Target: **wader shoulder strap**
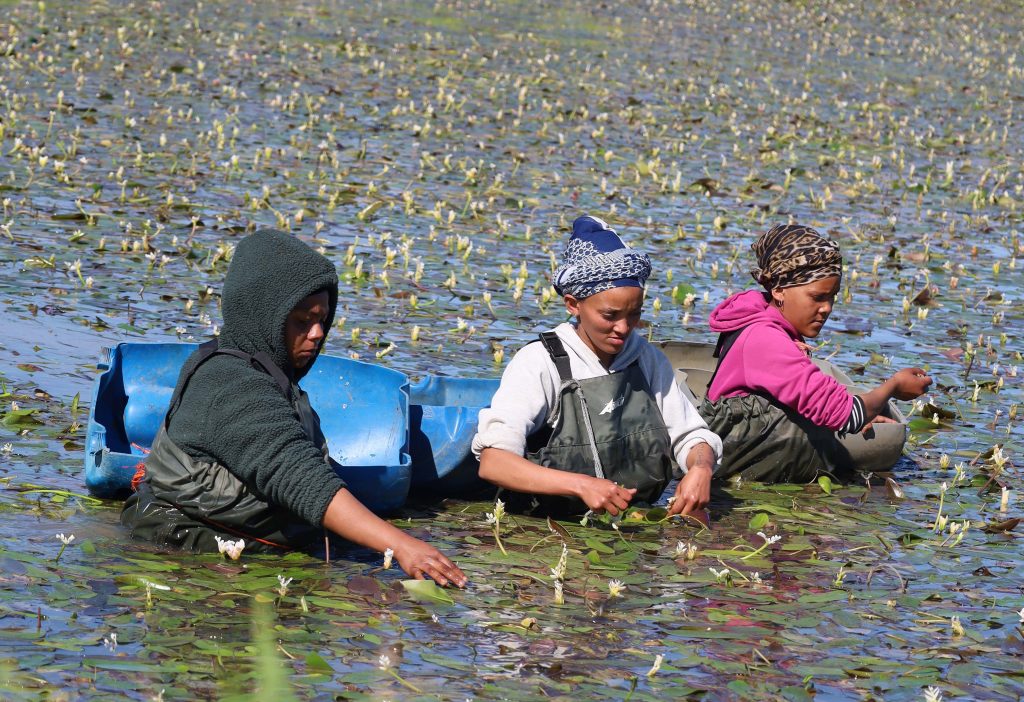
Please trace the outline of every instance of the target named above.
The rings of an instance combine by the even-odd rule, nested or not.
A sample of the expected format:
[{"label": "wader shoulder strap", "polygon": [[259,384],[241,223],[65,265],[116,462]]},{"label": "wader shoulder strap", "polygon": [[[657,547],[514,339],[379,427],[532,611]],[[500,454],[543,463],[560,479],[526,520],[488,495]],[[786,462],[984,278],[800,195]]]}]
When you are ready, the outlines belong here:
[{"label": "wader shoulder strap", "polygon": [[228,355],[242,359],[251,365],[261,369],[273,378],[288,401],[292,403],[292,395],[291,384],[288,378],[280,368],[262,351],[253,356],[237,349],[219,348],[218,339],[213,339],[200,345],[195,361],[187,376],[182,382],[179,389],[172,398],[164,420],[165,429],[169,427],[169,419],[179,405],[189,382],[200,366],[213,356],[219,354]]},{"label": "wader shoulder strap", "polygon": [[722,361],[731,349],[738,337],[747,327],[746,326],[738,329],[720,334],[713,356],[718,359],[715,369],[706,385],[709,390],[720,368]]},{"label": "wader shoulder strap", "polygon": [[572,380],[569,357],[561,341],[554,331],[540,333],[540,340],[549,354],[555,365],[562,383]]}]

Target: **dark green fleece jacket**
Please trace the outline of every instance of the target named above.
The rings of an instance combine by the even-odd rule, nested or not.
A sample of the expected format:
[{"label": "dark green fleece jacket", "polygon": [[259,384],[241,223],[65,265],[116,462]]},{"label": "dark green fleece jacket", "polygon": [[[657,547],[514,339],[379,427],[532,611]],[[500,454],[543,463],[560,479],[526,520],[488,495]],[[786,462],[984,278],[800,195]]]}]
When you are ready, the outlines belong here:
[{"label": "dark green fleece jacket", "polygon": [[[235,357],[218,354],[204,363],[194,374],[169,422],[168,437],[193,458],[221,463],[260,498],[285,509],[311,525],[320,526],[331,499],[344,485],[312,440],[304,433],[298,415],[271,376]],[[223,327],[219,339],[220,346],[252,354],[263,351],[296,383],[312,365],[313,360],[302,370],[291,369],[285,342],[286,319],[291,310],[307,296],[326,289],[330,303],[325,328],[330,328],[337,306],[338,278],[332,263],[293,236],[275,230],[260,230],[242,240],[234,251],[222,292]],[[179,384],[194,363],[194,356],[185,363]]]}]

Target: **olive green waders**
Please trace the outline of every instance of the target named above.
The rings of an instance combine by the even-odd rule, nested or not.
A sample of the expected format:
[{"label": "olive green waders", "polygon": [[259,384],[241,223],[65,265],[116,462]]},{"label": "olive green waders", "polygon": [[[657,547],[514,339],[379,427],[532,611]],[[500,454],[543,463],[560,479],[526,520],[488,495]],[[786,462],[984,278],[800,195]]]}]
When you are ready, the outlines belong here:
[{"label": "olive green waders", "polygon": [[[555,332],[546,332],[540,336],[558,370],[561,386],[544,428],[529,437],[527,459],[542,466],[608,479],[628,488],[637,488],[634,503],[656,501],[673,477],[675,469],[670,450],[671,442],[661,414],[639,365],[635,363],[617,373],[581,380],[572,378],[568,355]],[[558,514],[578,514],[587,511],[587,506],[578,498],[536,496],[543,512]]]},{"label": "olive green waders", "polygon": [[[772,398],[752,394],[747,396],[724,398],[712,403],[705,397],[698,411],[710,427],[723,441],[723,456],[720,469],[715,474],[716,480],[739,476],[746,480],[768,483],[808,483],[824,473],[844,482],[852,477],[854,467],[849,453],[832,430],[815,425],[794,411],[781,405]],[[715,353],[719,364],[708,384],[709,388],[724,358],[743,329],[721,334]]]},{"label": "olive green waders", "polygon": [[218,353],[237,356],[270,374],[294,407],[306,434],[323,452],[325,461],[329,462],[325,439],[319,428],[319,422],[304,392],[292,383],[269,359],[230,349],[218,349],[215,341],[203,345],[201,355],[171,401],[169,409],[145,461],[145,477],[136,491],[127,500],[121,516],[122,523],[130,529],[132,536],[158,544],[199,551],[217,550],[216,538],[245,538],[247,550],[275,550],[306,546],[323,534],[323,530],[300,521],[288,511],[270,504],[259,496],[220,463],[196,459],[187,454],[168,437],[166,430],[189,380],[204,361]]}]

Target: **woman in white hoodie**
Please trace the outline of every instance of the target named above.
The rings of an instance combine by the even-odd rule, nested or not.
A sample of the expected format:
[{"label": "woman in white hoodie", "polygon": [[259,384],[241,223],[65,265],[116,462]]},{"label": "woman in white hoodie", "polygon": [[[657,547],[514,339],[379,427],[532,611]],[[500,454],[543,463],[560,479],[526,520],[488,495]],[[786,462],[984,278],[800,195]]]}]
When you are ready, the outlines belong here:
[{"label": "woman in white hoodie", "polygon": [[673,369],[664,354],[634,332],[641,317],[644,284],[652,269],[648,257],[627,247],[611,227],[596,217],[584,216],[577,219],[553,283],[574,320],[542,334],[539,342],[526,345],[511,359],[490,407],[482,411],[472,450],[480,457],[480,477],[506,490],[530,496],[548,513],[608,512],[615,516],[632,502],[654,502],[672,479],[682,473],[668,512],[681,515],[705,507],[710,498],[710,482],[721,457],[721,443],[676,385]]}]

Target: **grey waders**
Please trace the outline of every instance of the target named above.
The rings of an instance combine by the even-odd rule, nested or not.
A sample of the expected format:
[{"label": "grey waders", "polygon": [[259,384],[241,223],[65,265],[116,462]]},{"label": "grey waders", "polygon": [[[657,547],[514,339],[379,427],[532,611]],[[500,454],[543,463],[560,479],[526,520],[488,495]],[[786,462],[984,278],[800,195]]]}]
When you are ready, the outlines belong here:
[{"label": "grey waders", "polygon": [[[671,441],[660,411],[638,364],[634,363],[620,372],[594,378],[578,380],[571,377],[569,358],[555,332],[545,332],[540,338],[558,370],[561,383],[555,403],[549,414],[545,427],[529,437],[527,459],[539,465],[611,480],[627,488],[638,488],[633,502],[652,502],[658,499],[674,476],[675,466],[671,456]],[[578,514],[587,511],[587,506],[578,498],[536,496],[543,511],[550,514]],[[521,508],[517,500],[514,508]]]},{"label": "grey waders", "polygon": [[[755,394],[740,397],[722,398],[712,403],[705,397],[698,411],[711,428],[723,441],[723,456],[720,470],[715,474],[716,481],[738,475],[745,480],[768,483],[809,483],[824,473],[844,482],[852,476],[854,467],[849,453],[832,430],[818,426],[772,398]],[[744,328],[721,334],[715,352],[719,364],[708,383],[709,388],[723,360]]]}]

